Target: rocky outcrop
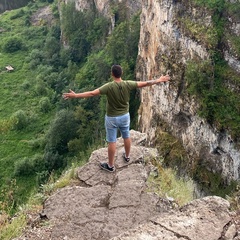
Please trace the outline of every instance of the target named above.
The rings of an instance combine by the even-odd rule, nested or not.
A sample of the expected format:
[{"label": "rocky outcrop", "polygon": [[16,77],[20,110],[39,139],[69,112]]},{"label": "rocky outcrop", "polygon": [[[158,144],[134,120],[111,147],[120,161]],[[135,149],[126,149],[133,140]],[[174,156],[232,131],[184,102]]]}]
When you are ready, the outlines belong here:
[{"label": "rocky outcrop", "polygon": [[46,6],[42,8],[41,8],[37,11],[31,16],[31,21],[32,25],[36,26],[45,25],[51,26],[52,25],[54,21],[54,17],[50,6]]},{"label": "rocky outcrop", "polygon": [[[202,21],[202,25],[208,26],[212,24],[211,12],[201,9],[196,8],[190,1],[176,1],[162,0],[158,1],[144,0],[142,6],[140,39],[139,44],[139,53],[137,67],[137,79],[146,80],[154,78],[169,71],[173,81],[169,83],[154,87],[141,89],[141,106],[139,112],[139,117],[140,131],[148,132],[148,143],[153,145],[156,134],[156,129],[160,126],[162,122],[167,123],[170,132],[181,141],[184,147],[189,154],[191,158],[200,159],[207,167],[209,171],[216,172],[222,175],[228,181],[240,179],[240,152],[228,132],[224,131],[220,132],[215,128],[211,126],[203,119],[198,116],[197,111],[199,107],[198,102],[183,91],[185,85],[184,70],[187,60],[196,59],[202,61],[209,58],[207,46],[195,39],[191,37],[177,24],[179,17],[187,16],[195,22]],[[225,56],[230,66],[234,66],[236,70],[240,67],[239,57],[233,56],[229,48],[226,52]],[[238,32],[239,23],[233,22],[229,25]]]},{"label": "rocky outcrop", "polygon": [[21,240],[25,239],[32,240],[48,239],[57,240],[61,239],[68,240],[105,240],[112,239],[116,240],[165,239],[171,240],[178,239],[198,240],[202,239],[206,240],[233,239],[237,240],[239,236],[235,213],[229,210],[229,202],[219,197],[207,197],[193,201],[179,209],[174,208],[169,200],[161,198],[156,194],[147,191],[147,180],[152,168],[149,159],[158,157],[156,149],[145,147],[146,135],[135,131],[131,131],[133,142],[131,153],[131,159],[130,163],[125,163],[122,158],[123,148],[123,142],[119,138],[117,143],[116,164],[116,172],[112,173],[106,172],[99,167],[99,163],[107,160],[107,148],[102,148],[93,152],[87,164],[78,169],[78,180],[74,186],[69,186],[59,190],[47,199],[44,205],[44,209],[41,215],[42,219],[49,219],[41,223],[41,220],[34,220],[40,222],[37,226],[33,222],[29,223],[29,227],[22,236],[16,239]]},{"label": "rocky outcrop", "polygon": [[205,198],[193,201],[188,204],[177,211],[169,213],[165,213],[151,218],[147,224],[141,225],[136,228],[124,233],[117,237],[112,238],[112,240],[135,240],[144,239],[159,240],[163,239],[172,240],[183,239],[194,240],[201,240],[238,239],[236,226],[233,224],[228,202],[218,197],[205,197]]},{"label": "rocky outcrop", "polygon": [[119,0],[112,2],[114,1],[108,0],[91,0],[93,1],[85,0],[62,0],[65,4],[73,2],[75,3],[76,10],[83,11],[87,9],[96,9],[98,13],[99,13],[109,19],[110,19],[111,23],[111,28],[109,32],[111,33],[112,30],[115,26],[115,17],[114,8],[124,9],[124,14],[129,18],[141,10],[142,5],[141,4],[141,0],[133,0],[135,1],[127,0]]}]

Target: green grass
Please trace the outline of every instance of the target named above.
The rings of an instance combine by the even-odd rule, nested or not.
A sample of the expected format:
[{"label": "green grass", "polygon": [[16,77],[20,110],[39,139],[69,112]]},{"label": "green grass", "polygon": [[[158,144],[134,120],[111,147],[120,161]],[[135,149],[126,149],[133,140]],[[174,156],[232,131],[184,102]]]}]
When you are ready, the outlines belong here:
[{"label": "green grass", "polygon": [[27,222],[26,217],[24,214],[20,214],[22,215],[18,216],[12,220],[11,224],[7,224],[3,227],[1,228],[0,239],[1,240],[9,240],[14,238],[18,236],[22,233],[22,229],[26,226]]},{"label": "green grass", "polygon": [[177,173],[171,168],[163,168],[161,164],[161,161],[155,160],[154,159],[153,163],[157,170],[157,174],[150,174],[150,175],[147,181],[148,189],[149,192],[153,192],[158,194],[160,197],[172,199],[177,205],[178,206],[182,206],[190,201],[194,199],[194,184],[193,180],[177,176]]},{"label": "green grass", "polygon": [[[0,190],[8,186],[10,179],[16,179],[18,189],[16,194],[18,203],[23,203],[36,187],[36,176],[18,177],[14,176],[14,166],[17,161],[26,157],[30,158],[38,153],[43,155],[43,149],[31,147],[30,142],[42,137],[47,130],[50,122],[55,114],[55,105],[50,112],[46,113],[41,112],[39,106],[39,102],[42,96],[37,94],[34,89],[36,82],[37,73],[35,69],[30,69],[26,62],[26,58],[33,49],[44,42],[46,29],[42,26],[36,27],[28,27],[25,23],[25,18],[29,11],[35,11],[37,6],[33,5],[31,10],[27,7],[7,12],[1,15],[0,27],[4,30],[1,34],[0,45],[0,104]],[[11,129],[12,125],[10,120],[12,115],[18,110],[22,110],[26,113],[28,120],[28,124],[23,130],[19,131]],[[24,43],[23,49],[13,53],[5,53],[1,47],[6,40],[13,36],[18,36]],[[11,72],[6,72],[5,66],[10,65],[15,69]],[[18,12],[24,10],[23,16],[13,18]],[[23,88],[24,82],[29,82],[29,88]],[[42,3],[37,3],[38,6],[42,6],[47,5]]]}]

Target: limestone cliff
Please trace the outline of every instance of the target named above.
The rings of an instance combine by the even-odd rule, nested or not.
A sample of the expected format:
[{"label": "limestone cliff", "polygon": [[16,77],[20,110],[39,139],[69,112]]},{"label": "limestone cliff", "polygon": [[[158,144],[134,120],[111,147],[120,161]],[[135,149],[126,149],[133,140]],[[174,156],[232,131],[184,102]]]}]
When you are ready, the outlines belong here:
[{"label": "limestone cliff", "polygon": [[[158,1],[148,0],[143,0],[142,6],[141,23],[141,29],[139,47],[139,55],[137,65],[137,79],[141,79],[146,80],[155,78],[169,70],[172,78],[172,82],[148,89],[143,89],[141,93],[141,105],[139,113],[139,122],[141,131],[148,132],[148,140],[149,144],[153,143],[156,136],[156,132],[159,126],[164,122],[169,126],[169,130],[174,136],[180,140],[192,159],[198,159],[209,171],[216,172],[229,180],[234,179],[236,180],[240,178],[240,151],[236,146],[230,135],[227,131],[219,131],[197,115],[199,107],[197,100],[182,90],[186,87],[185,72],[185,67],[188,60],[198,59],[198,61],[203,61],[209,58],[209,44],[200,39],[196,39],[179,25],[179,19],[186,17],[192,21],[204,26],[211,26],[213,23],[212,12],[204,8],[198,8],[192,3],[195,1],[178,1],[162,0]],[[240,72],[240,64],[239,57],[233,50],[229,44],[225,44],[224,56],[230,67],[236,72]],[[229,16],[227,25],[238,37],[240,36],[239,29],[240,23]],[[236,84],[232,89],[237,89]]]},{"label": "limestone cliff", "polygon": [[114,8],[117,7],[124,9],[124,11],[127,17],[131,17],[134,14],[141,10],[141,0],[133,0],[135,1],[127,0],[118,0],[114,1],[110,0],[94,0],[90,1],[86,0],[62,0],[66,3],[74,2],[77,10],[82,11],[86,9],[97,9],[98,12],[111,20],[111,27],[110,32],[114,27],[115,23],[115,19]]}]

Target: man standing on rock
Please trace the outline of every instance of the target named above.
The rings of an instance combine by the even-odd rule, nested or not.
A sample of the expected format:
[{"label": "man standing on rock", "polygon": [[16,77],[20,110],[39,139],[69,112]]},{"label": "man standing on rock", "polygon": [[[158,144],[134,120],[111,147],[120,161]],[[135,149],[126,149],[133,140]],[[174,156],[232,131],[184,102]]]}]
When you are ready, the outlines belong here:
[{"label": "man standing on rock", "polygon": [[94,90],[81,93],[76,93],[72,90],[68,93],[63,93],[63,99],[76,98],[87,98],[99,95],[107,95],[106,113],[105,118],[106,137],[108,144],[108,163],[100,163],[101,168],[107,171],[111,172],[115,172],[114,162],[114,158],[116,150],[117,130],[119,129],[121,133],[124,143],[125,152],[123,155],[124,160],[129,163],[130,159],[130,150],[131,146],[130,129],[130,123],[129,106],[130,94],[131,90],[144,87],[153,85],[162,82],[166,82],[170,80],[170,78],[168,75],[159,77],[159,79],[146,81],[126,81],[121,78],[123,71],[120,65],[112,65],[111,72],[113,81],[105,84],[99,88]]}]

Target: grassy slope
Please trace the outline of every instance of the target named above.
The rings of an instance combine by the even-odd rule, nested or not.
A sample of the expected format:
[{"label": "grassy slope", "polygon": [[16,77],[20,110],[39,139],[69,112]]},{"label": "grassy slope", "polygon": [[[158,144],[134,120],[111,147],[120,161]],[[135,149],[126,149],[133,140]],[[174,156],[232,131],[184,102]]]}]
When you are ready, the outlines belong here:
[{"label": "grassy slope", "polygon": [[[21,131],[8,130],[7,132],[0,132],[0,186],[2,187],[8,184],[9,180],[13,176],[14,164],[17,161],[25,157],[29,157],[34,156],[37,152],[42,153],[43,149],[32,149],[29,144],[29,141],[37,139],[43,134],[49,123],[54,113],[54,109],[49,113],[45,114],[40,112],[38,104],[39,101],[42,96],[37,96],[34,91],[34,85],[36,74],[33,70],[32,72],[25,63],[25,59],[31,51],[31,47],[35,40],[33,39],[28,40],[24,34],[24,33],[28,28],[24,23],[24,16],[14,19],[9,19],[20,10],[12,10],[1,15],[0,27],[4,29],[5,31],[1,33],[0,45],[2,45],[6,38],[10,36],[18,36],[23,39],[26,46],[27,46],[26,50],[22,50],[11,54],[0,51],[0,122],[8,121],[13,113],[20,109],[25,111],[30,119],[28,127]],[[33,189],[36,184],[34,177],[29,176],[25,178],[17,179],[18,190],[20,198],[25,198],[27,193],[28,193]],[[22,84],[26,81],[30,82],[30,87],[26,90],[22,89]],[[10,65],[14,67],[14,72],[6,72],[5,66]],[[28,7],[23,7],[24,11],[29,11]],[[43,42],[44,40],[44,36],[40,36]]]}]

